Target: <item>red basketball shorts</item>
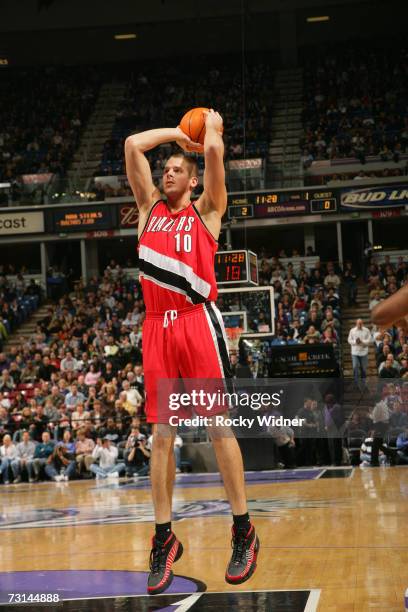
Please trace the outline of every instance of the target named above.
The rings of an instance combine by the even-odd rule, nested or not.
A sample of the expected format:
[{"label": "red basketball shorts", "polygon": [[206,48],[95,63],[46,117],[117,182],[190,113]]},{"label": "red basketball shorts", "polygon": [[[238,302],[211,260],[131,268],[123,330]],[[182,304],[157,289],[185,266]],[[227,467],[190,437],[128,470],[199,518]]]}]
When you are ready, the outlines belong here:
[{"label": "red basketball shorts", "polygon": [[[145,408],[147,421],[151,423],[164,422],[162,416],[166,410],[166,406],[158,406],[158,386],[163,379],[222,379],[231,378],[231,374],[227,341],[221,313],[212,301],[178,310],[169,310],[164,313],[147,313],[143,328],[142,342],[146,397],[146,404]],[[225,406],[217,412],[225,412]],[[218,411],[213,410],[213,415]]]}]

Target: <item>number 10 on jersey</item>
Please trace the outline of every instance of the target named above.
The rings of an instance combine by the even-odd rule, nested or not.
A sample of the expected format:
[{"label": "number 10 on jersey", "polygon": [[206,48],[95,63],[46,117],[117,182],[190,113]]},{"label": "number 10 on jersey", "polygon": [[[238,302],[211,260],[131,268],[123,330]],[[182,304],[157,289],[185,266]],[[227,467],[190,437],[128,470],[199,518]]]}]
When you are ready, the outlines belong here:
[{"label": "number 10 on jersey", "polygon": [[176,252],[186,252],[190,253],[192,249],[192,241],[191,236],[190,234],[186,234],[182,235],[178,233],[174,235],[174,238],[176,242]]}]

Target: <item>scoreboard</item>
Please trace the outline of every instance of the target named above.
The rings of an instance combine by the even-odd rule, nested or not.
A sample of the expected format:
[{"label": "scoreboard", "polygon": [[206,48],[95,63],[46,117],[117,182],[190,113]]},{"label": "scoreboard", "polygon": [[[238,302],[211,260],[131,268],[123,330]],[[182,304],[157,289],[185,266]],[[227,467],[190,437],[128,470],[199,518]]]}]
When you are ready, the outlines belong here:
[{"label": "scoreboard", "polygon": [[228,219],[241,219],[264,218],[295,216],[334,213],[338,211],[338,200],[336,192],[332,190],[323,189],[319,190],[313,189],[300,189],[296,190],[276,191],[264,191],[244,193],[231,193],[228,197],[228,206],[227,211]]}]

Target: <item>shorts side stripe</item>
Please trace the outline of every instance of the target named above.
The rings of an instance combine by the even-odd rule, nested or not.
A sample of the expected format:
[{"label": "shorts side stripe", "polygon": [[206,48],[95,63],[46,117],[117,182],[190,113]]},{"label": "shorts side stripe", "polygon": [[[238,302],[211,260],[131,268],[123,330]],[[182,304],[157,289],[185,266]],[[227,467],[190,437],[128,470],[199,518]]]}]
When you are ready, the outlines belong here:
[{"label": "shorts side stripe", "polygon": [[205,313],[209,328],[214,344],[218,360],[221,376],[221,377],[225,378],[225,374],[223,365],[223,361],[220,353],[217,336],[213,323],[207,308],[207,302],[203,306],[204,313]]},{"label": "shorts side stripe", "polygon": [[209,319],[210,328],[212,328],[212,333],[216,346],[217,352],[222,364],[222,370],[225,379],[233,377],[232,376],[228,351],[224,333],[223,332],[223,327],[220,323],[217,316],[216,310],[212,303],[206,302],[204,306],[207,314],[207,319]]}]

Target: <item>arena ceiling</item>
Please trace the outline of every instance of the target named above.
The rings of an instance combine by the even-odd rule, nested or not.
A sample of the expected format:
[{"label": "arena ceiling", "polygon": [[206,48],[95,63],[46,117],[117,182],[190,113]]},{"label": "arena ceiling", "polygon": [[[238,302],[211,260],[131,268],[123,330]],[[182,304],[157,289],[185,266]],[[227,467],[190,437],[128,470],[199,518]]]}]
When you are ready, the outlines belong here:
[{"label": "arena ceiling", "polygon": [[[375,35],[393,37],[405,27],[406,2],[402,0],[327,0],[319,2],[315,0],[208,0],[204,3],[188,0],[86,0],[2,0],[0,4],[0,58],[7,58],[10,65],[56,63],[98,62],[135,60],[151,57],[230,52],[241,50],[244,44],[244,50],[275,51],[280,45],[280,13],[291,13],[296,24],[296,36],[297,46]],[[309,16],[329,16],[329,21],[314,23],[306,22]],[[117,41],[114,35],[133,32],[137,38]]]}]

